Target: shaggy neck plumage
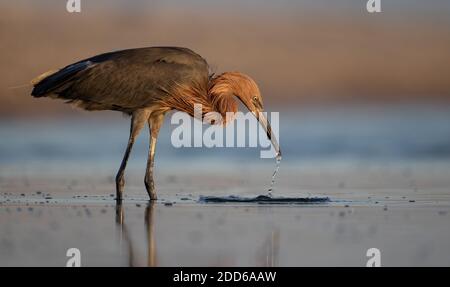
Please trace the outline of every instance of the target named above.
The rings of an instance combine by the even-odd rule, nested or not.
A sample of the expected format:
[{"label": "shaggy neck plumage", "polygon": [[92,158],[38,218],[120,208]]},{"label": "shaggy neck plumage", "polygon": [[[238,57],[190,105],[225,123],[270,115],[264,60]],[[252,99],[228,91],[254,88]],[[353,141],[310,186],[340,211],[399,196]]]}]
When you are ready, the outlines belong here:
[{"label": "shaggy neck plumage", "polygon": [[227,120],[226,115],[227,112],[236,113],[238,109],[238,104],[237,104],[235,96],[239,87],[239,82],[233,80],[230,76],[231,73],[227,72],[215,77],[210,80],[208,90],[207,97],[211,104],[212,111],[219,113],[222,117],[225,124]]},{"label": "shaggy neck plumage", "polygon": [[195,83],[188,86],[178,85],[170,98],[165,100],[161,105],[167,107],[172,107],[173,109],[185,112],[194,117],[194,105],[198,104],[202,105],[202,117],[204,118],[207,113],[218,113],[222,118],[222,122],[216,120],[215,117],[207,117],[208,120],[214,119],[213,123],[217,124],[221,123],[225,124],[227,122],[226,113],[229,112],[235,113],[238,109],[238,104],[234,96],[240,93],[243,87],[241,79],[245,77],[241,74],[236,72],[227,72],[215,77],[210,77],[206,83]]}]

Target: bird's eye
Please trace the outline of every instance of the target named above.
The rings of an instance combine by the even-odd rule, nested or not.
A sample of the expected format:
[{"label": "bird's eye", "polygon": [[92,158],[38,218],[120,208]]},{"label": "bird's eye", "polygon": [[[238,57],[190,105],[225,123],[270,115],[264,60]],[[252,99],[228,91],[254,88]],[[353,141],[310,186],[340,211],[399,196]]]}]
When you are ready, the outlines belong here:
[{"label": "bird's eye", "polygon": [[257,101],[258,99],[257,95],[256,97],[255,95],[253,98],[254,101]]}]

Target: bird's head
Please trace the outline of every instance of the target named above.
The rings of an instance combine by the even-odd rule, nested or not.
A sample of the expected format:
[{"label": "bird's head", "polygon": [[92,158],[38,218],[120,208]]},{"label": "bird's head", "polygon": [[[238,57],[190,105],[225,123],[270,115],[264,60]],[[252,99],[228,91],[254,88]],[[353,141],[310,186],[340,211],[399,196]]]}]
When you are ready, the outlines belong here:
[{"label": "bird's head", "polygon": [[263,115],[264,109],[263,100],[259,89],[254,80],[247,75],[239,72],[226,72],[213,79],[212,94],[221,95],[234,96],[240,100],[243,104],[257,119],[264,129],[268,137],[277,153],[277,156],[281,156],[281,151],[276,138],[273,134],[270,124],[264,114]]}]

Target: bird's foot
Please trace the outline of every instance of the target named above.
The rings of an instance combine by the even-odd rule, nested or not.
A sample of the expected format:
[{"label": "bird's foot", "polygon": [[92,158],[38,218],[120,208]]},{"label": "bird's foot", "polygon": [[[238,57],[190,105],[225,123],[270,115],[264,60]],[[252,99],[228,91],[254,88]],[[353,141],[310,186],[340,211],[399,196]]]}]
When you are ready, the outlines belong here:
[{"label": "bird's foot", "polygon": [[123,198],[123,194],[124,184],[125,184],[123,176],[117,176],[116,179],[116,200],[117,202],[121,202]]},{"label": "bird's foot", "polygon": [[146,178],[145,183],[145,185],[146,189],[151,201],[155,201],[157,200],[157,196],[156,191],[154,185],[154,181],[152,180],[147,180]]}]

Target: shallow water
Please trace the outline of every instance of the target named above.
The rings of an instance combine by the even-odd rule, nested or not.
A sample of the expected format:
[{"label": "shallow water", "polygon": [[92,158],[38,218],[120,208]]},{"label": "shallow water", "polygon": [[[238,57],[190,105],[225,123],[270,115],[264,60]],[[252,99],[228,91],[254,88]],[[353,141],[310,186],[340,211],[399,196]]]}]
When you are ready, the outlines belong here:
[{"label": "shallow water", "polygon": [[157,148],[155,174],[158,202],[149,204],[143,182],[148,143],[144,132],[135,146],[126,171],[125,200],[122,206],[115,205],[114,176],[119,165],[127,138],[128,124],[126,119],[104,122],[94,118],[88,121],[56,122],[2,122],[0,148],[0,266],[65,266],[67,248],[80,248],[82,266],[353,266],[365,266],[367,248],[380,248],[382,266],[450,266],[450,137],[450,113],[432,109],[428,111],[412,109],[408,111],[344,113],[304,113],[300,116],[281,117],[280,145],[283,151],[283,168],[272,177],[273,183],[276,175],[276,194],[267,195],[268,174],[272,168],[273,159],[259,159],[259,149],[175,149],[170,144],[170,128],[166,126]]},{"label": "shallow water", "polygon": [[170,205],[127,202],[123,205],[82,203],[21,206],[0,206],[0,266],[64,266],[67,260],[66,251],[70,248],[80,248],[82,266],[331,266],[364,266],[367,259],[365,252],[369,248],[375,247],[381,250],[381,258],[383,266],[436,266],[449,264],[449,235],[448,204],[429,206],[423,203],[406,205],[372,208],[366,205],[346,207],[342,206],[316,207],[306,205],[299,209],[283,205],[249,205],[241,207],[217,204],[211,205],[174,204]]},{"label": "shallow water", "polygon": [[[301,166],[285,164],[277,184],[277,197],[310,198],[329,198],[328,202],[294,204],[282,202],[263,204],[267,197],[259,203],[257,195],[263,193],[265,188],[263,167],[251,165],[250,171],[245,173],[233,166],[223,167],[220,174],[199,163],[191,166],[189,170],[173,167],[160,168],[156,178],[159,201],[149,205],[140,167],[131,167],[126,176],[125,200],[122,206],[116,206],[114,198],[114,182],[110,177],[115,169],[98,166],[79,169],[79,164],[53,165],[43,170],[41,166],[15,167],[3,171],[0,182],[0,266],[65,266],[68,259],[66,252],[68,248],[80,248],[82,266],[354,266],[365,266],[367,249],[374,247],[381,249],[381,259],[384,266],[437,266],[450,264],[450,177],[450,165],[420,162],[391,165],[373,165],[364,167],[331,163]],[[231,198],[229,194],[235,194],[239,202],[224,202],[206,203],[198,200],[206,197]],[[240,202],[245,197],[250,202]]]}]

